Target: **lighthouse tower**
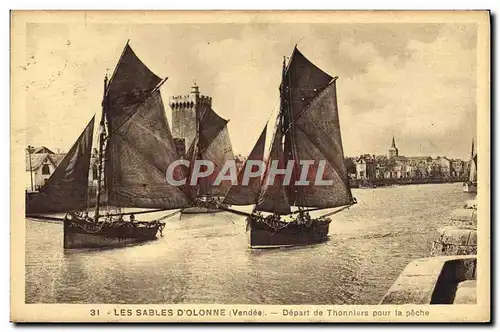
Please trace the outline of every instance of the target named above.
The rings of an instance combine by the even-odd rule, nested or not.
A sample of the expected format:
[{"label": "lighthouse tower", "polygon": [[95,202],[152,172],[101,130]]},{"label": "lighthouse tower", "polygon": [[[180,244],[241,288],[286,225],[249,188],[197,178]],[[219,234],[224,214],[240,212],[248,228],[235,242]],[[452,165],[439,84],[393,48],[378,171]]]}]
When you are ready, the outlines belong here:
[{"label": "lighthouse tower", "polygon": [[196,135],[196,118],[197,110],[201,110],[203,106],[211,107],[212,99],[211,97],[200,94],[198,86],[194,82],[188,95],[171,96],[169,100],[169,104],[172,110],[172,135],[177,142],[184,139],[185,149],[187,151],[191,145]]}]

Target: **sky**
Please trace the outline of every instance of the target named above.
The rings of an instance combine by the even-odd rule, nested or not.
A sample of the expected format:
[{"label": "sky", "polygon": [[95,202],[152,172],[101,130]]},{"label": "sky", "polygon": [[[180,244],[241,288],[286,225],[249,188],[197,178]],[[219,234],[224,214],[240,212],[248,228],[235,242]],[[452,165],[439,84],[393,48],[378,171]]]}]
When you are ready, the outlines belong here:
[{"label": "sky", "polygon": [[168,103],[169,96],[188,94],[194,80],[200,88],[201,93],[211,96],[213,109],[221,116],[229,120],[228,126],[234,153],[248,155],[267,120],[272,124],[279,101],[278,87],[280,82],[283,57],[290,56],[295,44],[306,57],[331,76],[338,76],[337,91],[340,121],[345,155],[386,154],[394,134],[400,155],[411,156],[444,156],[467,159],[470,153],[471,140],[476,137],[477,36],[475,24],[417,24],[413,23],[369,24],[293,24],[289,23],[273,24],[119,24],[76,22],[72,23],[31,23],[27,25],[25,65],[13,70],[22,77],[26,101],[26,127],[14,129],[26,133],[26,145],[46,146],[54,150],[68,151],[71,146],[94,114],[100,115],[104,73],[111,74],[127,40],[140,59],[157,75],[168,79],[161,89],[169,122],[171,113]]}]

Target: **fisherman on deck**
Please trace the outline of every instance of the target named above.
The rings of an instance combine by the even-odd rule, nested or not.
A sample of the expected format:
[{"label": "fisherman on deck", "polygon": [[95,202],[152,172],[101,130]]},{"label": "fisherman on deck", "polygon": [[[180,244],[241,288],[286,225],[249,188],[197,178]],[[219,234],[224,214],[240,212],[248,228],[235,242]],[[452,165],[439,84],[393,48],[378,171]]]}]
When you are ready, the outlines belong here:
[{"label": "fisherman on deck", "polygon": [[130,220],[131,222],[135,222],[135,218],[134,214],[130,214]]},{"label": "fisherman on deck", "polygon": [[304,220],[303,216],[303,212],[301,212],[297,215],[296,219],[296,223],[299,225],[301,225],[305,223]]},{"label": "fisherman on deck", "polygon": [[308,212],[306,212],[305,215],[305,223],[307,227],[310,227],[312,224],[312,220]]}]

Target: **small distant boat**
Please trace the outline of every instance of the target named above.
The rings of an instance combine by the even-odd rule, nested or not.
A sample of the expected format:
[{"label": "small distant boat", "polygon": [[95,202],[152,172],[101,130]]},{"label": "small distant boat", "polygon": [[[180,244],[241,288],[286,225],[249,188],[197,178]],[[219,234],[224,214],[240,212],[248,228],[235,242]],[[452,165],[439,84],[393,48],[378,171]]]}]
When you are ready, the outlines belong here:
[{"label": "small distant boat", "polygon": [[[235,205],[255,205],[252,214],[236,212],[247,216],[247,229],[250,248],[270,248],[314,244],[327,241],[330,221],[328,217],[356,203],[349,186],[347,171],[345,167],[336,96],[336,79],[321,70],[312,63],[295,47],[287,66],[284,60],[280,90],[280,108],[276,121],[265,173],[263,177],[246,186],[234,185],[227,193],[224,202]],[[303,160],[311,160],[315,163],[308,169],[322,169],[322,179],[331,181],[333,185],[315,185],[315,174],[308,173],[305,177],[308,185],[295,185],[302,173],[298,166],[292,171],[292,179],[287,185],[282,177],[276,177],[273,182],[267,180],[270,175],[269,169],[273,163],[281,169],[291,161],[297,166]],[[267,123],[242,170],[246,169],[248,160],[263,160]],[[311,218],[309,211],[343,207],[319,217]],[[319,166],[324,161],[324,169]],[[266,217],[262,212],[270,213]]]},{"label": "small distant boat", "polygon": [[362,181],[364,182],[360,183],[359,188],[362,189],[372,189],[377,188],[377,185],[374,184],[368,181]]},{"label": "small distant boat", "polygon": [[474,141],[472,141],[472,145],[471,158],[469,162],[468,172],[469,172],[468,180],[467,181],[463,183],[463,189],[462,187],[463,192],[472,193],[477,193],[477,153],[475,150],[474,145]]},{"label": "small distant boat", "polygon": [[[227,205],[222,203],[224,197],[231,186],[230,182],[225,181],[214,187],[213,182],[221,170],[221,168],[227,160],[234,160],[234,156],[227,127],[228,120],[222,118],[207,104],[202,103],[196,111],[196,134],[191,145],[186,154],[186,158],[190,161],[190,165],[194,165],[196,160],[207,160],[213,162],[215,168],[210,177],[198,179],[197,184],[189,187],[193,201],[193,206],[185,208],[181,210],[181,214],[213,213],[221,212],[219,205],[223,207],[227,207]],[[191,167],[188,171],[190,177],[193,170]]]},{"label": "small distant boat", "polygon": [[228,207],[228,205],[222,202],[223,198],[216,196],[197,196],[195,202],[195,206],[190,207],[182,209],[181,214],[196,214],[211,213],[215,213],[222,212],[224,207]]},{"label": "small distant boat", "polygon": [[462,187],[463,192],[472,193],[477,193],[477,182],[467,182],[463,183],[463,189]]}]

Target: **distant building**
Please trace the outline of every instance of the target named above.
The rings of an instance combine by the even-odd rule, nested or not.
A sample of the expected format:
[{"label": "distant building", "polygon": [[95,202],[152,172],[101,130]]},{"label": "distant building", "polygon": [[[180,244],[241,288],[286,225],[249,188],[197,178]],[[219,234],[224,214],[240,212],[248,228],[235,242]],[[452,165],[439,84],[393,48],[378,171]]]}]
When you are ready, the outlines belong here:
[{"label": "distant building", "polygon": [[397,147],[396,148],[395,138],[393,134],[392,142],[391,145],[389,149],[389,158],[397,157],[399,155],[399,151]]},{"label": "distant building", "polygon": [[451,162],[451,167],[452,177],[464,177],[464,176],[466,173],[466,165],[465,161],[458,159],[452,159]]},{"label": "distant building", "polygon": [[[377,156],[375,159],[375,175],[377,179],[402,179],[407,178],[412,179],[416,178],[420,179],[425,178],[443,178],[441,179],[452,178],[456,179],[463,178],[467,173],[467,162],[459,159],[451,159],[443,156],[439,156],[434,159],[430,156],[419,156],[407,157],[399,154],[399,150],[396,145],[395,137],[393,135],[390,148],[388,150],[388,156]],[[363,172],[366,172],[362,162],[356,165],[359,170],[356,174],[358,179]]]},{"label": "distant building", "polygon": [[204,108],[201,107],[211,107],[212,101],[211,97],[200,94],[198,86],[194,82],[189,95],[174,96],[170,97],[169,104],[172,110],[172,134],[174,138],[180,138],[185,140],[185,150],[188,151],[196,135],[196,117],[198,112]]},{"label": "distant building", "polygon": [[433,162],[433,166],[437,167],[437,174],[435,175],[442,177],[451,177],[451,172],[452,170],[451,165],[451,161],[447,158],[438,156]]},{"label": "distant building", "polygon": [[410,165],[411,166],[410,177],[415,178],[425,178],[429,176],[430,174],[428,168],[429,164],[433,161],[432,157],[428,156],[418,156],[416,157],[408,157],[408,165]]},{"label": "distant building", "polygon": [[25,188],[30,191],[33,189],[35,191],[45,184],[48,179],[65,156],[64,154],[57,154],[43,146],[33,148],[31,154],[26,151],[25,156],[25,172],[26,170]]},{"label": "distant building", "polygon": [[376,168],[375,155],[365,154],[360,156],[355,160],[356,168],[356,178],[360,180],[371,180],[376,178]]}]

